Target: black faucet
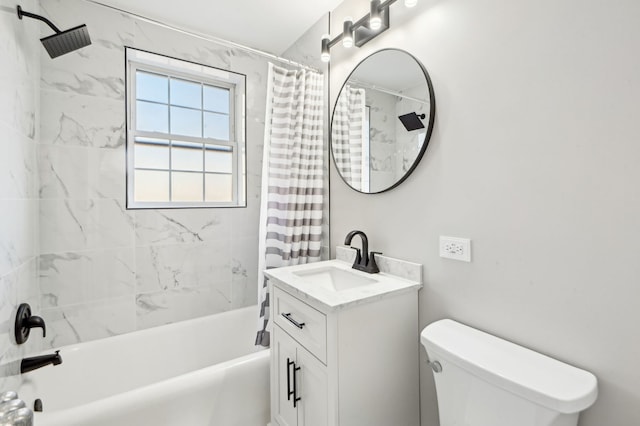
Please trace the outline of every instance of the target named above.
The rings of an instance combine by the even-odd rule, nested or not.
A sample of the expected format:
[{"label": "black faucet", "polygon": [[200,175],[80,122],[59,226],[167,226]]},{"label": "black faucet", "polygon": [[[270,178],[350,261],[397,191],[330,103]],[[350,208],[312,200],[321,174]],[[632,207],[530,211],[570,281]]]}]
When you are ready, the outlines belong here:
[{"label": "black faucet", "polygon": [[360,235],[362,242],[362,254],[360,249],[356,248],[356,257],[352,268],[369,273],[378,273],[379,271],[375,259],[375,254],[382,254],[379,252],[374,252],[368,253],[368,240],[366,235],[363,231],[355,230],[348,233],[345,239],[344,245],[350,245],[352,240],[355,235]]},{"label": "black faucet", "polygon": [[54,365],[58,365],[62,363],[62,359],[57,350],[55,354],[39,356],[28,358],[22,359],[20,369],[21,374],[35,370],[50,364]]}]

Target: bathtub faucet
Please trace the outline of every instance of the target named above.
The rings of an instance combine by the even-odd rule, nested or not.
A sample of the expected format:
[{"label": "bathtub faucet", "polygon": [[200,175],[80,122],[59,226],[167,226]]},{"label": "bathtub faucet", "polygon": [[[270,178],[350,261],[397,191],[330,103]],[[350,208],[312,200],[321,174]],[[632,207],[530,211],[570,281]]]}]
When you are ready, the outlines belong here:
[{"label": "bathtub faucet", "polygon": [[20,369],[21,374],[35,370],[50,364],[54,365],[58,365],[62,363],[62,359],[57,350],[55,354],[39,356],[28,358],[22,359]]}]

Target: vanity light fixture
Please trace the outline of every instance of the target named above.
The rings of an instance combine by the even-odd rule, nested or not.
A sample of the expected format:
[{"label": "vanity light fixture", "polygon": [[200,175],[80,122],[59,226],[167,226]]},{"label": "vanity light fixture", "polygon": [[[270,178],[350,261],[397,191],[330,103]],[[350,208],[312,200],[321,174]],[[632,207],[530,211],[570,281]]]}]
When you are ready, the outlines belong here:
[{"label": "vanity light fixture", "polygon": [[[359,48],[386,30],[390,27],[389,13],[389,7],[398,0],[371,0],[370,5],[370,12],[355,22],[349,16],[344,20],[342,33],[331,40],[330,35],[323,35],[321,42],[321,60],[324,62],[330,62],[330,49],[339,42],[342,41],[344,48],[350,48],[355,44]],[[405,7],[414,7],[418,0],[404,0]]]}]

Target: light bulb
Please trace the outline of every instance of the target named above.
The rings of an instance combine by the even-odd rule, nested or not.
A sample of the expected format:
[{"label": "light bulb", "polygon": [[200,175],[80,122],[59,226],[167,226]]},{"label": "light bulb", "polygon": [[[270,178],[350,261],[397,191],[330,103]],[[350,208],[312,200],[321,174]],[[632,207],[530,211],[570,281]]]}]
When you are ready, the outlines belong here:
[{"label": "light bulb", "polygon": [[354,42],[353,39],[353,20],[350,16],[344,19],[343,28],[343,32],[342,43],[345,48],[351,48]]},{"label": "light bulb", "polygon": [[370,7],[370,11],[369,28],[372,30],[376,30],[380,29],[382,25],[382,21],[379,8],[380,4],[380,0],[371,0]]},{"label": "light bulb", "polygon": [[375,30],[377,30],[381,28],[382,22],[380,17],[375,17],[370,19],[369,24],[370,29]]},{"label": "light bulb", "polygon": [[411,8],[417,5],[418,0],[405,0],[404,3],[407,8]]},{"label": "light bulb", "polygon": [[322,37],[322,41],[321,42],[322,46],[321,51],[321,57],[320,57],[322,62],[329,62],[330,60],[330,50],[329,46],[330,40],[330,35],[326,34],[325,33]]}]

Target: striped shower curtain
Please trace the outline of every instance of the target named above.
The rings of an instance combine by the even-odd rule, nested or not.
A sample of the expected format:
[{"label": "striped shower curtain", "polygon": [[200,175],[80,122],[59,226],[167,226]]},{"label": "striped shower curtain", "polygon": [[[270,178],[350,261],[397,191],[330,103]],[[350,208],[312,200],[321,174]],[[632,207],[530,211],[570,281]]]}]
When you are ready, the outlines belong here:
[{"label": "striped shower curtain", "polygon": [[323,79],[321,74],[305,70],[289,70],[269,64],[262,184],[259,247],[259,303],[260,309],[259,327],[255,344],[265,346],[270,345],[269,300],[267,280],[261,272],[266,269],[313,262],[321,259],[321,242],[323,195]]},{"label": "striped shower curtain", "polygon": [[363,162],[362,158],[366,108],[365,103],[365,90],[360,88],[353,88],[347,85],[342,90],[336,104],[332,126],[332,149],[336,166],[344,180],[351,186],[358,190],[362,190],[362,172]]}]

